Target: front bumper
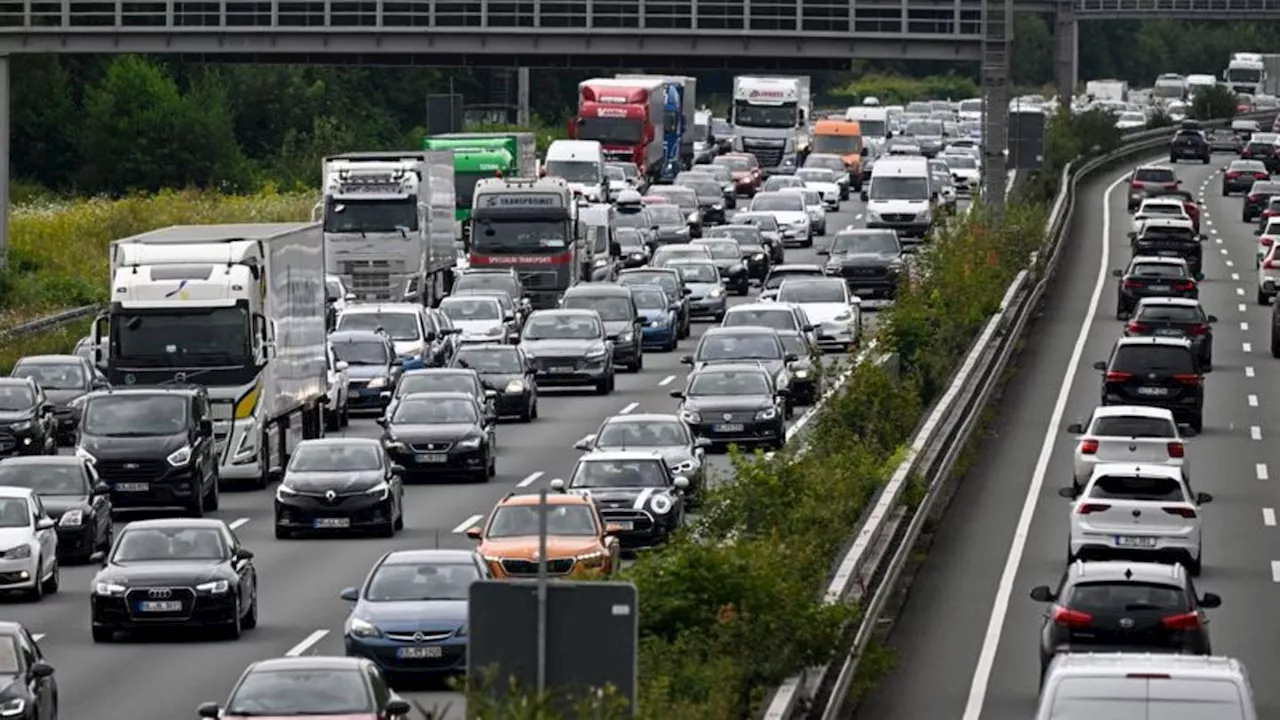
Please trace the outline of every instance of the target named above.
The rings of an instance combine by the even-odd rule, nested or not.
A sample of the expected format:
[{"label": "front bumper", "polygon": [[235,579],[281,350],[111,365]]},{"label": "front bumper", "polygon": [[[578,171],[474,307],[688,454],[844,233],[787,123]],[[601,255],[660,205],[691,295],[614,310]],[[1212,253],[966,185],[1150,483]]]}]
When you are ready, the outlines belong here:
[{"label": "front bumper", "polygon": [[[467,645],[466,637],[459,638],[454,635],[439,641],[414,642],[411,633],[405,633],[410,639],[402,640],[386,636],[366,638],[348,635],[344,637],[345,652],[347,656],[364,658],[374,662],[385,674],[408,675],[433,675],[458,673],[466,671]],[[402,633],[391,633],[398,638]],[[403,657],[408,653],[414,657]]]},{"label": "front bumper", "polygon": [[371,388],[364,384],[350,383],[348,387],[348,409],[354,411],[384,411],[391,400],[391,390],[389,385],[376,388]]},{"label": "front bumper", "polygon": [[169,468],[161,473],[134,474],[130,473],[114,474],[111,467],[99,461],[98,466],[101,479],[111,487],[111,500],[114,509],[174,507],[183,507],[191,504],[201,490],[202,476],[189,464],[181,468]]},{"label": "front bumper", "polygon": [[618,524],[624,529],[616,535],[621,546],[627,549],[637,549],[658,546],[667,542],[675,528],[671,514],[656,516],[645,510],[635,510],[629,509],[601,509],[601,515],[606,524]]},{"label": "front bumper", "polygon": [[27,590],[34,589],[39,579],[38,559],[34,553],[30,557],[19,559],[0,558],[0,591]]},{"label": "front bumper", "polygon": [[456,443],[436,443],[415,445],[398,443],[394,445],[388,445],[387,450],[393,461],[405,468],[406,473],[421,475],[475,474],[488,471],[488,453],[483,445],[479,447],[463,449]]},{"label": "front bumper", "polygon": [[500,389],[495,402],[495,409],[499,417],[517,416],[523,414],[530,405],[530,391],[526,389],[519,392],[506,392]]},{"label": "front bumper", "polygon": [[724,294],[716,298],[706,297],[696,299],[690,298],[688,305],[690,317],[721,317],[727,310],[727,300]]},{"label": "front bumper", "polygon": [[613,342],[612,357],[615,365],[625,365],[633,363],[637,361],[642,352],[641,347],[642,341],[641,337],[634,336],[628,343],[620,343],[615,339]]},{"label": "front bumper", "polygon": [[198,593],[193,588],[169,588],[171,599],[181,603],[180,610],[159,612],[143,611],[141,603],[149,601],[149,588],[131,588],[122,596],[91,595],[91,621],[93,626],[117,630],[135,630],[151,628],[190,628],[195,629],[234,623],[236,608],[234,587],[231,592],[218,594]]},{"label": "front bumper", "polygon": [[764,257],[759,257],[755,254],[742,258],[747,267],[747,275],[750,280],[759,280],[763,281],[767,276],[770,268],[770,259],[767,254],[760,254]]},{"label": "front bumper", "polygon": [[851,324],[844,322],[827,322],[819,325],[816,329],[816,335],[817,343],[821,349],[841,351],[847,349],[857,341],[857,331]]},{"label": "front bumper", "polygon": [[292,530],[338,531],[367,530],[384,527],[393,519],[393,502],[390,496],[384,499],[368,495],[337,496],[334,502],[309,496],[285,496],[284,501],[278,496],[275,501],[275,523],[277,527]]},{"label": "front bumper", "polygon": [[878,220],[876,221],[868,221],[865,226],[870,229],[889,229],[897,231],[900,235],[919,238],[927,235],[931,228],[932,223],[928,221],[915,220],[904,222]]},{"label": "front bumper", "polygon": [[1191,533],[1183,535],[1154,535],[1149,532],[1134,532],[1135,535],[1154,539],[1154,547],[1140,549],[1119,545],[1118,537],[1127,537],[1109,533],[1085,531],[1077,527],[1072,527],[1069,542],[1072,553],[1077,556],[1099,557],[1142,560],[1160,559],[1170,561],[1198,560],[1201,552],[1199,533]]},{"label": "front bumper", "polygon": [[644,347],[664,348],[670,346],[673,341],[678,338],[676,324],[678,323],[671,322],[662,326],[651,325],[643,328],[641,337]]},{"label": "front bumper", "polygon": [[708,414],[704,421],[689,424],[695,436],[705,438],[713,443],[722,444],[737,443],[741,444],[762,443],[780,443],[785,441],[786,426],[781,415],[770,420],[747,420],[736,419],[729,421],[712,420],[716,414]]},{"label": "front bumper", "polygon": [[588,360],[580,358],[567,358],[557,361],[550,361],[545,365],[540,358],[538,371],[534,375],[539,386],[568,386],[593,385],[604,380],[608,374],[609,363],[606,359]]}]

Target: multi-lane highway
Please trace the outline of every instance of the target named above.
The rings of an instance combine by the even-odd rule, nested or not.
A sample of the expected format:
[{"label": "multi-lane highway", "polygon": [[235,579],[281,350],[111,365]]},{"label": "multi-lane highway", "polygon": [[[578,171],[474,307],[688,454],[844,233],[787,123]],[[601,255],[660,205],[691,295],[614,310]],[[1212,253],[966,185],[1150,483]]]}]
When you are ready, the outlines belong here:
[{"label": "multi-lane highway", "polygon": [[[936,533],[930,555],[916,579],[890,642],[899,664],[862,705],[859,716],[879,720],[1010,720],[1032,716],[1038,699],[1038,636],[1044,606],[1027,597],[1032,586],[1057,583],[1065,567],[1068,503],[1056,491],[1069,482],[1075,438],[1064,431],[1067,424],[1086,417],[1099,402],[1100,378],[1092,363],[1106,358],[1123,325],[1115,319],[1116,280],[1109,273],[1128,261],[1130,217],[1125,210],[1126,170],[1117,168],[1082,186],[1063,268],[1018,362],[1019,372],[1005,390],[999,416]],[[1206,311],[1219,317],[1214,329],[1214,369],[1206,379],[1205,430],[1187,445],[1198,489],[1216,497],[1204,510],[1204,568],[1196,589],[1222,595],[1223,608],[1209,611],[1214,653],[1241,658],[1253,677],[1259,718],[1280,714],[1280,687],[1265,681],[1280,669],[1280,649],[1272,640],[1280,631],[1280,529],[1275,525],[1280,496],[1273,438],[1280,437],[1280,361],[1269,356],[1270,309],[1255,304],[1254,225],[1241,222],[1240,197],[1221,197],[1219,169],[1230,158],[1218,154],[1210,165],[1186,164],[1176,167],[1184,187],[1196,193],[1204,206],[1205,274],[1200,296]]]},{"label": "multi-lane highway", "polygon": [[[96,567],[69,567],[62,570],[62,591],[36,604],[12,602],[3,607],[3,618],[18,621],[40,636],[40,643],[57,672],[62,717],[159,718],[191,717],[199,701],[222,701],[243,669],[252,661],[287,654],[342,654],[342,628],[348,607],[337,595],[343,587],[358,584],[379,555],[393,548],[468,547],[464,531],[481,520],[499,498],[512,491],[537,491],[554,478],[567,476],[579,454],[571,446],[609,416],[620,413],[673,411],[676,403],[668,392],[681,386],[687,373],[678,356],[691,351],[705,326],[696,324],[693,337],[682,342],[676,353],[649,353],[641,374],[619,374],[616,391],[608,396],[552,390],[541,395],[539,419],[530,424],[504,423],[498,430],[498,476],[486,485],[412,485],[406,495],[406,530],[393,540],[330,539],[276,540],[272,531],[273,486],[269,491],[225,493],[218,516],[227,520],[254,554],[260,578],[260,625],[238,641],[214,641],[171,634],[105,645],[92,643],[89,630],[89,589]],[[843,212],[829,215],[828,233],[862,222],[860,202],[846,202]],[[451,711],[438,714],[437,719],[462,717],[460,699],[447,693],[410,693],[429,703],[454,703]],[[380,430],[371,419],[353,419],[349,434],[377,438]],[[788,249],[787,262],[819,262],[811,249]],[[728,467],[725,458],[714,458],[714,473]]]}]

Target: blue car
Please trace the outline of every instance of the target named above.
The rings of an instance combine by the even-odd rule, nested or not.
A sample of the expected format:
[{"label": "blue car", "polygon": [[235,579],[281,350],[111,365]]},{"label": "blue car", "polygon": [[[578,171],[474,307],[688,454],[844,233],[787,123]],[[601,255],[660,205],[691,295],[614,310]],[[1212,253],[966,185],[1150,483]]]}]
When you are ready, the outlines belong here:
[{"label": "blue car", "polygon": [[396,550],[386,554],[373,567],[362,586],[343,589],[340,598],[355,604],[344,626],[344,643],[347,656],[371,659],[388,677],[428,676],[465,673],[468,630],[468,592],[473,581],[490,579],[491,574],[480,556],[471,550],[436,550]]},{"label": "blue car", "polygon": [[663,288],[656,285],[633,285],[631,291],[639,314],[649,320],[649,324],[642,329],[642,344],[645,349],[655,348],[664,351],[674,351],[678,344],[678,310],[671,305]]}]

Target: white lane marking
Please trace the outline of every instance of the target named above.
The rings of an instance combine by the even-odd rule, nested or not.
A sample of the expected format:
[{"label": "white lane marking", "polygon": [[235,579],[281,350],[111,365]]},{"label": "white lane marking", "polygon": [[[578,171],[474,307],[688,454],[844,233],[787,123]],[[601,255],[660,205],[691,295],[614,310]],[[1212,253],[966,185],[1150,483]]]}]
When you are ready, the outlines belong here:
[{"label": "white lane marking", "polygon": [[669,375],[665,377],[658,383],[659,387],[663,387],[668,385],[675,380],[675,375]]},{"label": "white lane marking", "polygon": [[1111,196],[1114,190],[1127,181],[1127,174],[1118,178],[1104,190],[1100,259],[1092,295],[1078,333],[1042,443],[1039,456],[1030,481],[993,604],[978,660],[976,664],[962,720],[980,720],[995,659],[1003,631],[1014,584],[1046,476],[1065,410],[1091,327],[1095,319],[1101,296],[1108,279],[1111,235]]},{"label": "white lane marking", "polygon": [[232,530],[236,530],[248,523],[251,519],[247,517],[242,517],[231,521],[228,525]]},{"label": "white lane marking", "polygon": [[1255,370],[1253,366],[1245,366],[1245,374],[1247,378],[1251,378],[1255,377]]},{"label": "white lane marking", "polygon": [[1231,273],[1231,279],[1234,281],[1239,281],[1240,277],[1238,273]]},{"label": "white lane marking", "polygon": [[1207,219],[1208,215],[1206,213],[1206,219],[1205,221],[1206,225],[1210,226],[1214,225],[1212,221]]},{"label": "white lane marking", "polygon": [[1222,255],[1226,255],[1228,254],[1228,250],[1225,248],[1221,248],[1220,251]]},{"label": "white lane marking", "polygon": [[1238,311],[1241,312],[1246,312],[1247,308],[1246,304],[1242,303],[1238,304]]},{"label": "white lane marking", "polygon": [[1269,478],[1268,466],[1264,463],[1257,463],[1255,466],[1255,473],[1258,480],[1268,480]]},{"label": "white lane marking", "polygon": [[1256,395],[1250,394],[1248,397],[1248,403],[1250,407],[1258,407],[1258,399]]},{"label": "white lane marking", "polygon": [[466,519],[451,531],[455,534],[459,534],[464,533],[482,519],[482,515],[476,514]]},{"label": "white lane marking", "polygon": [[1242,344],[1242,350],[1244,353],[1248,353],[1252,352],[1252,348],[1251,343],[1246,342]]},{"label": "white lane marking", "polygon": [[1262,432],[1260,426],[1255,425],[1250,427],[1250,435],[1252,440],[1258,441],[1262,441]]},{"label": "white lane marking", "polygon": [[[537,471],[532,473],[518,483],[517,482],[517,487],[527,487],[538,481],[545,473],[542,471]],[[470,523],[468,525],[469,528]]]},{"label": "white lane marking", "polygon": [[1274,582],[1280,583],[1280,562],[1276,561],[1271,561],[1271,571],[1272,577]]},{"label": "white lane marking", "polygon": [[1240,322],[1240,330],[1246,333],[1249,329],[1249,324],[1246,322],[1241,321],[1243,322]]},{"label": "white lane marking", "polygon": [[1242,297],[1245,293],[1243,289],[1244,288],[1236,288],[1236,294]]},{"label": "white lane marking", "polygon": [[[1223,242],[1222,238],[1220,237],[1215,237],[1215,242],[1218,244],[1222,244]],[[1216,230],[1211,230],[1211,232],[1216,234]]]},{"label": "white lane marking", "polygon": [[1276,526],[1276,511],[1272,508],[1263,508],[1262,510],[1264,526],[1271,527]]},{"label": "white lane marking", "polygon": [[1233,261],[1229,260],[1226,260],[1224,264],[1228,267],[1233,267]]},{"label": "white lane marking", "polygon": [[862,214],[856,214],[854,218],[856,220],[861,220],[862,218]]},{"label": "white lane marking", "polygon": [[292,648],[285,653],[285,657],[298,657],[303,655],[321,640],[328,635],[330,631],[326,629],[320,629],[313,632]]},{"label": "white lane marking", "polygon": [[632,402],[623,408],[619,413],[624,415],[630,413],[633,411],[639,406],[639,402]]},{"label": "white lane marking", "polygon": [[48,635],[41,633],[33,633],[32,638],[38,643]]}]

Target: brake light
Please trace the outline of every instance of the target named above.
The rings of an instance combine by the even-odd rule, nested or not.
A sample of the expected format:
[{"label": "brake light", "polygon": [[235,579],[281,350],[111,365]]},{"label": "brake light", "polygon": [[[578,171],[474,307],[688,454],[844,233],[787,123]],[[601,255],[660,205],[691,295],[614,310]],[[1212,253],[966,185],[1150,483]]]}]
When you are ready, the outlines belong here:
[{"label": "brake light", "polygon": [[1091,625],[1093,619],[1091,615],[1087,613],[1059,606],[1055,606],[1053,616],[1053,622],[1057,625],[1068,627],[1086,627]]},{"label": "brake light", "polygon": [[1195,612],[1189,612],[1165,617],[1161,619],[1162,624],[1166,629],[1173,630],[1192,630],[1199,629],[1201,625],[1199,613]]},{"label": "brake light", "polygon": [[1085,515],[1097,512],[1103,512],[1110,509],[1112,505],[1097,503],[1083,503],[1076,510],[1077,514]]},{"label": "brake light", "polygon": [[1129,288],[1139,288],[1143,287],[1143,282],[1131,279],[1126,279],[1124,282],[1124,287]]},{"label": "brake light", "polygon": [[1185,455],[1185,446],[1180,442],[1169,442],[1167,445],[1167,451],[1170,458],[1183,458]]},{"label": "brake light", "polygon": [[1265,247],[1270,247],[1274,241],[1272,237],[1266,236],[1262,236],[1259,243]]},{"label": "brake light", "polygon": [[1251,193],[1247,196],[1247,200],[1251,203],[1255,203],[1259,202],[1261,198],[1258,194]]},{"label": "brake light", "polygon": [[1099,448],[1099,441],[1095,439],[1086,439],[1081,442],[1080,447],[1080,451],[1082,454],[1091,455],[1096,454]]},{"label": "brake light", "polygon": [[1144,181],[1134,180],[1131,184],[1131,189],[1144,189]]},{"label": "brake light", "polygon": [[1177,190],[1178,186],[1176,182],[1174,183],[1166,183],[1163,187],[1163,189],[1172,191],[1173,190]]},{"label": "brake light", "polygon": [[1240,173],[1237,171],[1229,171],[1224,175],[1229,179],[1233,179],[1239,177]]},{"label": "brake light", "polygon": [[1128,331],[1132,333],[1146,333],[1151,329],[1148,325],[1135,321],[1131,321],[1127,327]]},{"label": "brake light", "polygon": [[1185,373],[1183,374],[1176,374],[1173,376],[1174,380],[1187,385],[1198,386],[1201,382],[1201,376],[1193,373]]},{"label": "brake light", "polygon": [[1194,336],[1198,336],[1207,334],[1209,330],[1209,325],[1202,323],[1189,327],[1188,330],[1188,334]]},{"label": "brake light", "polygon": [[1255,173],[1255,179],[1260,180],[1269,180],[1271,176],[1267,173]]},{"label": "brake light", "polygon": [[1189,280],[1185,280],[1174,284],[1174,289],[1178,291],[1189,291],[1195,289],[1196,286],[1194,281]]},{"label": "brake light", "polygon": [[1108,382],[1122,382],[1130,380],[1133,376],[1133,373],[1117,371],[1108,371],[1105,375],[1105,380]]},{"label": "brake light", "polygon": [[1268,259],[1263,263],[1263,267],[1267,269],[1275,269],[1280,268],[1280,264],[1279,266],[1274,259]]}]

